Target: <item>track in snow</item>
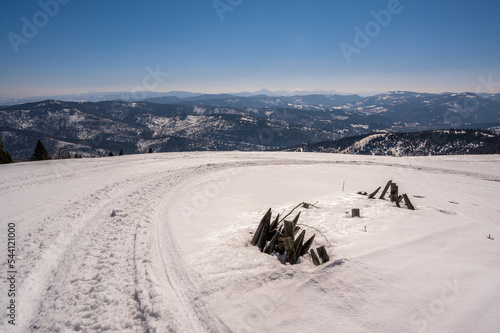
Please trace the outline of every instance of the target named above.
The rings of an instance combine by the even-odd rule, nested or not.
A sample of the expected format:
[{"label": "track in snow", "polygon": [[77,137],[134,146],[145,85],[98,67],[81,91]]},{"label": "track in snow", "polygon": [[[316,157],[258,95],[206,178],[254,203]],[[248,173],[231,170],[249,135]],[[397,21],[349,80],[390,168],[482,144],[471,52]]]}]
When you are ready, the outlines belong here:
[{"label": "track in snow", "polygon": [[[295,164],[339,164],[402,166],[389,162],[359,161],[345,160],[333,161],[269,158],[258,155],[242,155],[237,161],[233,156],[215,164],[206,164],[204,159],[190,161],[182,167],[171,161],[112,159],[113,163],[91,164],[82,168],[60,167],[55,160],[48,172],[37,177],[20,175],[0,185],[2,193],[29,193],[53,185],[55,189],[67,186],[67,182],[90,182],[89,186],[73,197],[71,202],[56,201],[30,226],[26,226],[26,233],[19,236],[18,324],[15,328],[20,332],[66,332],[71,331],[94,332],[108,331],[135,332],[225,332],[231,331],[210,309],[201,299],[171,230],[173,204],[193,177],[238,167]],[[442,169],[416,165],[405,165],[401,167],[423,172],[465,175],[469,177],[499,181],[498,177],[485,175],[478,172]],[[3,321],[0,331],[13,330]],[[112,174],[121,168],[125,169],[118,177]],[[118,213],[111,217],[113,209]],[[22,227],[22,218],[17,223]],[[3,262],[2,271],[7,271]]]}]

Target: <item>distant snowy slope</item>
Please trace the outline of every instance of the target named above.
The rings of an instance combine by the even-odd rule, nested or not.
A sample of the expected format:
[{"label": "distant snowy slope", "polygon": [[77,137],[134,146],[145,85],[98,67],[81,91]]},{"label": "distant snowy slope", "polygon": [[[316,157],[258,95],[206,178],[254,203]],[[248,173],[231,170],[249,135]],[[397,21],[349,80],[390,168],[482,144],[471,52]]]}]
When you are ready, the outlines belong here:
[{"label": "distant snowy slope", "polygon": [[[0,248],[7,249],[7,224],[16,223],[16,326],[9,325],[7,316],[0,318],[0,332],[338,332],[495,332],[500,325],[500,211],[497,204],[500,191],[500,155],[395,158],[391,157],[307,153],[200,152],[133,155],[94,159],[76,159],[0,165],[1,210]],[[271,207],[274,215],[289,211],[302,201],[315,203],[318,208],[302,209],[299,222],[309,235],[316,233],[314,248],[325,245],[331,262],[315,267],[307,254],[294,266],[280,264],[275,257],[263,254],[248,244],[263,214]],[[370,199],[355,192],[370,192],[390,180],[398,183],[401,192],[409,195],[417,210],[398,208],[387,200]],[[6,253],[1,262],[0,307],[7,308]],[[350,218],[351,208],[361,208],[361,218]]]},{"label": "distant snowy slope", "polygon": [[349,137],[331,141],[327,141],[311,144],[294,146],[286,149],[288,151],[297,151],[341,153],[394,156],[414,156],[437,155],[488,154],[496,154],[500,153],[500,136],[492,132],[477,130],[440,130],[405,133],[382,133]]}]

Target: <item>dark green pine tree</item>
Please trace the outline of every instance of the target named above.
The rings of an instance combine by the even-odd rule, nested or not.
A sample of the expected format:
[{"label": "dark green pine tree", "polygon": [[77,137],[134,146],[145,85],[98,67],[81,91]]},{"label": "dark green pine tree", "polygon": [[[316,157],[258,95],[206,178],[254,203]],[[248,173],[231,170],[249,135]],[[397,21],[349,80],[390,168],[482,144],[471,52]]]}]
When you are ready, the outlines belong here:
[{"label": "dark green pine tree", "polygon": [[119,153],[119,156],[122,156],[124,153],[122,149],[121,149]]},{"label": "dark green pine tree", "polygon": [[108,156],[110,157],[114,156],[113,152],[109,152]]},{"label": "dark green pine tree", "polygon": [[150,147],[148,151],[148,153],[153,153],[153,151],[151,147]]},{"label": "dark green pine tree", "polygon": [[48,153],[42,142],[39,140],[38,140],[33,154],[30,158],[29,160],[31,161],[50,160],[51,158]]},{"label": "dark green pine tree", "polygon": [[1,136],[0,138],[0,164],[13,163],[15,163],[14,162],[9,152],[5,150],[4,152],[3,148],[3,144],[1,141]]}]

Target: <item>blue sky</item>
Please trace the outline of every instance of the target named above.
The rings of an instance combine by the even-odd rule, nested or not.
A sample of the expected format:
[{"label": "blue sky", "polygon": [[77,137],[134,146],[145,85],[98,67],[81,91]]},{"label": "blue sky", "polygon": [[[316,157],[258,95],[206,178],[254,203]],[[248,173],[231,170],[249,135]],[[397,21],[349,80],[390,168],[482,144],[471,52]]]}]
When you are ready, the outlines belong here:
[{"label": "blue sky", "polygon": [[[488,87],[482,86],[480,76],[500,83],[500,1],[422,0],[319,0],[315,1],[283,0],[218,0],[219,12],[215,8],[213,0],[140,0],[41,0],[49,6],[41,6],[39,1],[3,1],[0,16],[0,97],[14,98],[52,94],[81,93],[92,91],[133,91],[143,87],[156,91],[185,90],[208,93],[287,89],[320,89],[347,92],[406,90],[426,92],[461,91],[475,91],[488,92]],[[372,12],[381,13],[382,23],[377,22]],[[365,35],[365,39],[356,36],[355,27]],[[158,70],[162,74],[155,77],[150,74]],[[345,44],[352,52],[346,57]],[[31,24],[39,31],[29,30]]]}]

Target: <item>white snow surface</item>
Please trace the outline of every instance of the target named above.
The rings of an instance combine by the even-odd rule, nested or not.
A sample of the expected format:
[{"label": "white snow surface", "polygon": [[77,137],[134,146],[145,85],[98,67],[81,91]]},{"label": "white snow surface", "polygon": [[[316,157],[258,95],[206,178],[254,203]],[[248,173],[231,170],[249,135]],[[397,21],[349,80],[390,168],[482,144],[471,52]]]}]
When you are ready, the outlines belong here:
[{"label": "white snow surface", "polygon": [[[497,332],[500,324],[500,156],[413,157],[409,158],[303,153],[235,152],[185,152],[22,163],[0,166],[1,215],[0,246],[4,254],[1,260],[0,307],[7,308],[7,223],[16,223],[16,326],[10,325],[2,311],[0,332]],[[325,245],[331,261],[315,267],[307,254],[296,265],[281,265],[276,257],[264,254],[248,244],[262,216],[271,206],[273,215],[289,211],[301,202],[316,203],[317,208],[301,209],[299,222],[315,228],[303,226],[307,238],[316,232],[313,248]],[[355,193],[361,191],[371,192],[389,180],[397,181],[401,193],[407,193],[417,209],[397,208],[387,200],[371,199]],[[351,208],[361,208],[361,218],[350,218]]]}]

